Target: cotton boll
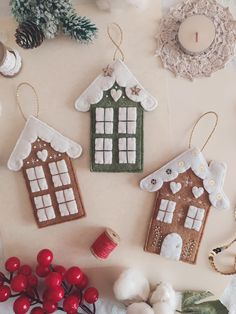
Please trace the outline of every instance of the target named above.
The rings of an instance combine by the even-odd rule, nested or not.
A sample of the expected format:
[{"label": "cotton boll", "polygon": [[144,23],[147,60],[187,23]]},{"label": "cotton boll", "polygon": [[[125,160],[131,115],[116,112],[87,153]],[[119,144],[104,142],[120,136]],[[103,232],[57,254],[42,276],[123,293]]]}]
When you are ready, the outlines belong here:
[{"label": "cotton boll", "polygon": [[[150,299],[150,302],[153,306],[159,303],[165,303],[171,307],[169,308],[175,309],[176,305],[176,294],[174,290],[170,284],[166,283],[160,283],[162,284],[158,285],[156,289],[153,293]],[[164,312],[163,312],[164,314],[166,313]]]},{"label": "cotton boll", "polygon": [[175,311],[169,304],[164,302],[159,302],[161,303],[154,304],[153,307],[153,313],[156,314],[174,314],[175,312]]},{"label": "cotton boll", "polygon": [[154,314],[154,311],[153,310],[148,304],[144,303],[134,303],[129,306],[128,306],[127,310],[127,314]]},{"label": "cotton boll", "polygon": [[128,4],[129,4],[136,7],[138,9],[142,10],[146,9],[146,8],[148,5],[148,0],[126,0]]},{"label": "cotton boll", "polygon": [[133,269],[128,269],[122,273],[115,283],[113,288],[114,292],[115,295],[118,300],[125,301],[138,302],[145,301],[148,299],[150,292],[150,288],[148,280],[145,277],[140,271]]}]

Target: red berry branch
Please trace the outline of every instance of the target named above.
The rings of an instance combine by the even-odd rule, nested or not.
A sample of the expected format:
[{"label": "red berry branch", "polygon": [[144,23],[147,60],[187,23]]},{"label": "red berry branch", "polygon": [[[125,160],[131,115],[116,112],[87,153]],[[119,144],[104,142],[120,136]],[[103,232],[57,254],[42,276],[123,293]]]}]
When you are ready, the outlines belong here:
[{"label": "red berry branch", "polygon": [[66,270],[63,266],[55,266],[52,264],[53,258],[53,253],[47,249],[39,251],[37,258],[38,265],[37,265],[34,274],[32,267],[28,265],[21,265],[20,260],[16,257],[9,258],[5,263],[5,267],[9,274],[8,276],[0,272],[0,302],[4,302],[12,298],[16,298],[13,305],[14,313],[19,314],[42,314],[53,313],[58,310],[71,314],[96,314],[96,308],[95,304],[99,295],[97,289],[93,287],[88,288],[88,277],[83,273],[79,267],[74,266]]}]

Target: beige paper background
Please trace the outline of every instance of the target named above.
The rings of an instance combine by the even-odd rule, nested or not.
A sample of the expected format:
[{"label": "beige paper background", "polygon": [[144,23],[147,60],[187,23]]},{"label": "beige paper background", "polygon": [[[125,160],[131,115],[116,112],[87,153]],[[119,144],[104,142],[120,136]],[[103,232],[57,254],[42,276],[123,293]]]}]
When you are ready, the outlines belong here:
[{"label": "beige paper background", "polygon": [[[216,245],[229,239],[234,235],[235,227],[232,210],[223,212],[212,209],[200,250],[198,261],[196,266],[166,260],[158,256],[142,252],[155,195],[140,191],[138,184],[142,178],[187,148],[190,130],[198,116],[207,110],[216,110],[220,116],[220,122],[214,137],[207,147],[205,155],[208,160],[215,159],[225,161],[229,168],[225,185],[225,189],[234,207],[236,196],[235,192],[236,122],[236,93],[235,84],[236,72],[231,69],[222,70],[210,78],[189,82],[182,79],[175,79],[172,74],[161,68],[160,61],[154,57],[156,44],[155,37],[161,12],[159,0],[152,0],[148,9],[141,13],[131,9],[123,12],[106,13],[99,11],[94,4],[82,1],[78,8],[80,13],[91,17],[97,24],[100,30],[98,39],[91,45],[81,45],[67,38],[62,37],[46,42],[38,49],[30,51],[20,49],[24,64],[21,74],[13,79],[0,78],[0,102],[3,110],[0,120],[0,232],[4,247],[4,256],[17,255],[27,262],[33,262],[37,251],[44,247],[50,247],[54,252],[56,262],[68,266],[76,264],[81,266],[104,295],[111,295],[111,288],[114,280],[123,268],[136,267],[142,270],[154,284],[160,281],[170,281],[176,289],[208,289],[220,296],[230,278],[218,275],[210,268],[207,258],[209,250]],[[89,113],[80,113],[74,110],[74,101],[101,71],[112,59],[114,49],[106,34],[106,25],[113,21],[117,22],[123,27],[125,40],[123,46],[128,66],[145,87],[158,98],[159,106],[154,112],[145,114],[145,168],[142,174],[109,174],[90,173],[89,168],[89,132],[90,118]],[[16,105],[15,95],[16,85],[23,81],[28,81],[36,87],[40,100],[40,118],[63,134],[80,143],[84,149],[83,156],[74,162],[88,218],[38,230],[34,219],[22,174],[9,171],[6,166],[8,158],[24,125],[24,121],[20,115]],[[120,234],[122,240],[120,246],[108,261],[102,262],[95,259],[89,252],[89,247],[106,225]],[[13,36],[16,24],[10,17],[1,17],[0,28],[6,39],[6,44],[16,47]],[[195,143],[201,143],[209,130],[209,121],[205,121],[195,138]],[[28,96],[24,106],[32,111]],[[232,263],[232,258],[226,261]]]}]

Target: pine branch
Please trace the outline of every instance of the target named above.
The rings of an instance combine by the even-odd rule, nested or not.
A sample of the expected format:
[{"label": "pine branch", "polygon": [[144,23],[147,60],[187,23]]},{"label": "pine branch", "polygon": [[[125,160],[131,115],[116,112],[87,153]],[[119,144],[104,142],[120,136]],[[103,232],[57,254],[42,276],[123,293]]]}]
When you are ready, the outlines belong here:
[{"label": "pine branch", "polygon": [[97,28],[89,19],[85,17],[81,17],[76,14],[74,14],[70,16],[66,16],[64,20],[62,21],[63,25],[63,27],[62,28],[66,35],[68,35],[72,38],[81,42],[82,43],[86,43],[92,41],[96,36],[97,32]]}]

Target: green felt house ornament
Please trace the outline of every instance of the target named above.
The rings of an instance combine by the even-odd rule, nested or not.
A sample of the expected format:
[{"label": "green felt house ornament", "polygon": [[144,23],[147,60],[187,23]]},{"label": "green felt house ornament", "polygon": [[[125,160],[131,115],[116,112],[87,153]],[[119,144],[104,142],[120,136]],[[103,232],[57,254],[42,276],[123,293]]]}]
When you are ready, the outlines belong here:
[{"label": "green felt house ornament", "polygon": [[116,61],[104,68],[102,72],[77,100],[75,106],[78,111],[85,112],[90,111],[91,115],[91,171],[102,172],[141,172],[143,169],[143,117],[144,111],[151,111],[155,109],[157,105],[157,100],[144,89],[121,59],[117,59]]}]

